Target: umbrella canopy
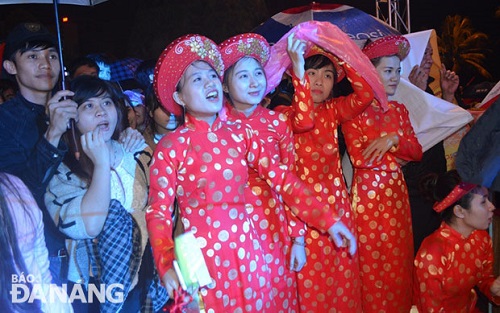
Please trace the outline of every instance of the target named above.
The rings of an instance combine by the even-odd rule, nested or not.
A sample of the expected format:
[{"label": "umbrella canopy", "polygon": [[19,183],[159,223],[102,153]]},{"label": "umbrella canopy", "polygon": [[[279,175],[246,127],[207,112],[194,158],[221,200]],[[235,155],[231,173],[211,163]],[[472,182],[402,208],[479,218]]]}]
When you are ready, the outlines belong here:
[{"label": "umbrella canopy", "polygon": [[[0,5],[5,4],[5,5],[10,4],[52,4],[54,0],[1,0]],[[74,5],[91,6],[107,1],[108,0],[58,0],[59,4],[70,4]]]},{"label": "umbrella canopy", "polygon": [[273,16],[268,20],[257,27],[252,31],[263,35],[272,45],[276,42],[293,27],[300,23],[307,21],[326,21],[335,25],[348,35],[349,38],[353,39],[360,48],[365,43],[367,39],[373,39],[389,35],[400,35],[398,31],[379,19],[358,9],[346,5],[336,4],[324,4],[313,2],[308,5],[287,9]]},{"label": "umbrella canopy", "polygon": [[137,68],[142,62],[143,60],[136,58],[125,58],[114,62],[110,64],[111,77],[111,81],[120,81],[134,78],[134,74]]}]

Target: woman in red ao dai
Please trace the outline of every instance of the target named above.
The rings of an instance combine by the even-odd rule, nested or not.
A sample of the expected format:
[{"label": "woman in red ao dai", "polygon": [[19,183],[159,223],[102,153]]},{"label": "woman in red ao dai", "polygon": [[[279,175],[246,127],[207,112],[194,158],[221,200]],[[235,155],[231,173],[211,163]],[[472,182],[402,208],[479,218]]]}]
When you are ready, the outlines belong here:
[{"label": "woman in red ao dai", "polygon": [[[293,134],[285,116],[260,105],[266,93],[267,82],[263,67],[269,59],[269,46],[265,38],[258,34],[246,33],[229,38],[219,45],[226,69],[224,77],[223,89],[227,97],[226,107],[228,111],[228,118],[233,121],[245,123],[251,127],[266,149],[278,161],[286,166],[288,170],[293,171],[295,162]],[[280,197],[255,170],[249,168],[249,178],[245,196],[249,203],[248,212],[256,228],[270,271],[270,281],[277,307],[276,312],[298,312],[297,289],[295,275],[292,271],[300,271],[305,263],[304,235],[306,230],[304,223],[294,216]]]},{"label": "woman in red ao dai", "polygon": [[[406,161],[419,161],[422,156],[422,150],[411,125],[408,113],[404,105],[390,100],[388,109],[384,110],[378,101],[374,101],[364,112],[354,119],[342,125],[351,161],[354,169],[351,196],[358,238],[362,247],[359,252],[360,274],[362,282],[362,298],[363,312],[409,312],[411,308],[412,286],[411,268],[414,255],[411,216],[407,189],[400,165]],[[409,52],[409,43],[403,36],[387,36],[366,46],[363,50],[375,66],[388,96],[393,95],[399,82],[401,69],[400,62]]]},{"label": "woman in red ao dai", "polygon": [[[361,77],[355,69],[321,47],[311,40],[303,56],[302,71],[305,71],[305,78],[308,82],[306,92],[298,89],[299,84],[295,83],[294,99],[291,106],[280,106],[275,109],[286,114],[292,122],[298,160],[296,164],[297,175],[306,183],[310,184],[319,191],[322,203],[327,204],[341,216],[341,220],[354,234],[355,228],[347,189],[344,183],[339,152],[338,127],[341,123],[350,119],[361,113],[372,102],[374,95],[373,90],[365,79]],[[306,237],[307,264],[297,275],[300,307],[301,312],[361,312],[361,290],[357,255],[353,256],[345,249],[337,247],[330,238],[311,226]],[[344,97],[332,97],[334,85],[346,75],[353,88],[354,92]],[[280,39],[278,45],[287,40],[287,50],[293,49],[303,29],[299,28],[291,36]],[[328,23],[312,25],[317,32],[324,31],[342,32]],[[341,49],[346,56],[354,47],[361,56],[361,51],[351,42],[346,42]],[[337,40],[330,42],[336,44],[341,40],[336,36]],[[282,51],[274,51],[278,58]],[[297,101],[304,95],[307,100]],[[366,60],[367,65],[371,68],[371,64]]]},{"label": "woman in red ao dai", "polygon": [[485,187],[463,182],[455,169],[440,175],[432,174],[425,177],[422,184],[424,191],[436,202],[433,208],[436,212],[440,213],[443,221],[437,230],[425,238],[414,260],[414,272],[415,276],[414,297],[419,312],[461,312],[465,313],[480,312],[475,307],[477,296],[474,286],[478,288],[486,297],[497,305],[500,305],[500,277],[495,277],[493,269],[493,255],[492,240],[487,230],[492,220],[495,207],[488,199],[488,191]]}]

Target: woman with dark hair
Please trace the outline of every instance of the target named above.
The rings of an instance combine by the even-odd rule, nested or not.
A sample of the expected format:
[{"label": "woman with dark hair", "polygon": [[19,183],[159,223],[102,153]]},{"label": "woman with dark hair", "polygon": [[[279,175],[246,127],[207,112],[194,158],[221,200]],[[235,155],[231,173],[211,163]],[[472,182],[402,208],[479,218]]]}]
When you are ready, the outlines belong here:
[{"label": "woman with dark hair", "polygon": [[[410,206],[406,184],[400,166],[408,161],[419,160],[422,156],[422,149],[411,125],[408,112],[403,104],[391,100],[385,108],[379,101],[374,101],[358,116],[342,125],[348,151],[353,168],[353,175],[351,197],[360,246],[359,253],[363,312],[409,312],[412,305],[412,278],[411,271],[414,254]],[[385,36],[367,45],[362,50],[374,66],[384,87],[387,96],[394,95],[400,80],[401,62],[409,52],[409,42],[402,36]]]},{"label": "woman with dark hair", "polygon": [[[69,280],[75,283],[82,283],[86,285],[92,280],[98,284],[121,284],[124,301],[106,301],[100,304],[101,311],[119,312],[123,308],[139,310],[148,302],[154,301],[155,311],[162,307],[166,299],[166,291],[156,284],[151,253],[149,246],[145,218],[145,212],[149,183],[149,164],[152,154],[151,149],[144,144],[143,150],[132,153],[127,151],[122,143],[118,141],[121,132],[127,125],[125,102],[124,96],[113,83],[89,76],[81,76],[72,81],[71,89],[74,93],[73,99],[78,105],[77,144],[82,154],[78,160],[75,156],[75,147],[72,147],[50,183],[45,198],[46,205],[59,230],[71,238]],[[89,259],[92,270],[89,278]]]},{"label": "woman with dark hair", "polygon": [[492,240],[486,230],[492,221],[494,207],[488,198],[488,190],[484,187],[477,185],[463,182],[455,169],[442,174],[430,174],[422,179],[422,189],[435,203],[433,207],[436,212],[440,213],[443,221],[438,229],[424,240],[416,256],[414,263],[415,282],[414,287],[414,298],[419,312],[476,312],[475,307],[477,297],[474,287],[478,287],[480,291],[496,304],[500,304],[500,277],[495,278],[493,271],[493,257]]},{"label": "woman with dark hair", "polygon": [[[419,160],[422,156],[422,148],[418,142],[410,122],[408,112],[403,104],[391,100],[385,109],[379,101],[374,101],[359,116],[342,125],[347,147],[354,172],[352,181],[351,196],[360,247],[359,254],[360,273],[363,290],[363,312],[408,312],[411,308],[411,286],[412,280],[411,269],[413,257],[413,239],[411,225],[411,216],[407,190],[400,165],[406,161]],[[384,87],[387,97],[394,94],[399,83],[401,67],[400,62],[409,53],[410,44],[403,36],[385,36],[367,45],[362,49],[374,66]]]},{"label": "woman with dark hair", "polygon": [[147,144],[154,150],[159,141],[166,135],[177,128],[183,118],[182,116],[177,116],[167,111],[160,103],[151,84],[145,91],[145,99],[144,101],[147,113],[150,121],[143,134]]},{"label": "woman with dark hair", "polygon": [[[42,214],[37,205],[31,193],[19,178],[5,173],[0,173],[0,230],[0,251],[1,255],[0,262],[0,307],[6,312],[54,312],[62,310],[66,312],[72,312],[71,304],[59,302],[57,296],[53,301],[49,301],[49,294],[50,288],[59,288],[51,284],[52,278],[49,269],[48,254],[44,237]],[[42,288],[46,302],[39,299],[35,301],[27,301],[33,291],[34,284]],[[29,294],[17,293],[21,290],[29,290]],[[17,284],[21,284],[29,288],[18,288]],[[21,301],[26,296],[25,300]]]},{"label": "woman with dark hair", "polygon": [[[275,110],[284,113],[288,118],[292,126],[297,157],[295,166],[297,174],[302,181],[312,185],[319,192],[322,202],[339,214],[340,220],[351,233],[356,234],[353,214],[348,193],[343,175],[339,150],[339,125],[357,116],[373,101],[374,93],[366,79],[352,66],[352,62],[345,62],[340,59],[351,60],[355,57],[350,54],[355,44],[337,45],[333,39],[322,46],[313,42],[305,41],[307,47],[304,52],[302,65],[307,83],[307,89],[303,90],[299,89],[298,79],[293,80],[295,89],[291,106],[277,106]],[[358,255],[351,255],[347,249],[332,242],[328,235],[313,227],[309,227],[308,232],[305,237],[307,262],[297,276],[300,311],[307,312],[330,311],[335,308],[338,312],[361,312],[361,287],[359,273]],[[335,93],[338,83],[346,77],[353,91],[345,96],[339,96]],[[313,32],[325,32],[338,30],[329,23],[314,25]],[[293,43],[293,36],[280,39],[279,44],[286,41]],[[301,28],[296,27],[295,38],[301,35]],[[329,45],[336,45],[338,49],[335,54]],[[371,69],[371,64],[366,60],[366,68]],[[281,51],[272,50],[277,57]],[[272,73],[266,66],[268,76]],[[361,56],[359,48],[355,47]],[[289,57],[283,54],[282,58]]]},{"label": "woman with dark hair", "polygon": [[[247,123],[262,141],[266,149],[289,170],[293,170],[295,165],[295,154],[293,134],[287,119],[283,114],[264,108],[261,104],[265,96],[267,85],[267,79],[263,68],[269,59],[269,45],[265,38],[256,33],[245,33],[228,38],[219,45],[223,61],[226,68],[223,79],[223,90],[225,94],[225,105],[229,121]],[[253,169],[249,167],[248,178],[248,186],[245,190],[245,198],[248,204],[248,213],[255,224],[261,247],[265,253],[267,265],[270,271],[271,288],[277,304],[276,309],[281,312],[298,312],[296,272],[300,271],[306,262],[304,237],[306,230],[305,224],[292,214],[280,195],[281,191],[275,192],[269,184]],[[304,43],[296,42],[288,53],[301,68],[294,72],[294,80],[297,89],[305,90],[304,95],[308,92],[303,65],[303,57]]]}]

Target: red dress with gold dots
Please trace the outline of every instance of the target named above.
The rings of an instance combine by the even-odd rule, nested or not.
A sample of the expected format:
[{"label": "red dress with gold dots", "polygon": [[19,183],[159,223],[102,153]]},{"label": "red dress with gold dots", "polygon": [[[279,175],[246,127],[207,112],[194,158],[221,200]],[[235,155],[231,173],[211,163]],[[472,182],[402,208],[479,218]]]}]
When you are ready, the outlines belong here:
[{"label": "red dress with gold dots", "polygon": [[[248,182],[249,186],[246,190],[245,196],[249,204],[248,212],[255,226],[270,272],[270,281],[277,307],[277,312],[298,312],[297,287],[295,273],[291,271],[289,262],[291,243],[291,237],[304,236],[306,231],[305,224],[294,216],[284,204],[280,197],[255,170],[250,169]],[[259,105],[248,117],[227,103],[228,117],[231,120],[248,124],[259,138],[263,141],[266,150],[276,157],[277,161],[287,166],[293,172],[295,159],[293,140],[293,134],[286,117],[282,114],[267,109]]]},{"label": "red dress with gold dots", "polygon": [[474,286],[478,286],[482,293],[498,305],[500,304],[500,298],[492,295],[490,289],[495,277],[493,273],[493,258],[492,239],[485,230],[477,230],[473,232],[466,238],[448,225],[443,222],[439,228],[424,240],[415,258],[414,265],[415,280],[414,297],[419,312],[461,312],[465,313],[474,312],[475,303],[477,298],[475,291],[473,290]]},{"label": "red dress with gold dots", "polygon": [[[338,125],[360,114],[371,102],[374,96],[372,90],[362,78],[349,66],[345,65],[347,75],[355,92],[348,96],[331,99],[314,108],[310,94],[310,90],[303,90],[297,78],[293,80],[295,91],[292,106],[288,107],[281,106],[276,109],[287,115],[292,122],[294,133],[296,151],[298,158],[295,168],[300,179],[321,193],[321,202],[331,206],[333,210],[341,216],[341,220],[355,235],[355,227],[348,194],[342,173],[338,142]],[[307,264],[297,275],[298,282],[299,300],[301,312],[361,312],[360,299],[361,295],[357,254],[351,258],[346,248],[337,248],[328,235],[310,227],[306,239]]]},{"label": "red dress with gold dots", "polygon": [[[406,108],[397,102],[389,102],[389,109],[384,113],[376,100],[364,112],[351,121],[343,124],[343,130],[354,171],[351,192],[351,199],[357,227],[360,272],[362,284],[362,298],[363,312],[409,312],[411,308],[413,245],[411,215],[406,184],[398,160],[417,161],[422,158],[422,149],[413,131]],[[398,146],[385,153],[381,161],[371,164],[362,156],[362,152],[373,140],[391,132],[397,132],[399,139]]]},{"label": "red dress with gold dots", "polygon": [[212,289],[205,288],[201,290],[206,312],[276,312],[275,304],[269,288],[269,272],[256,230],[246,209],[245,191],[248,179],[248,166],[254,168],[276,190],[282,190],[281,194],[290,206],[291,210],[305,220],[324,228],[333,225],[337,217],[329,212],[329,208],[320,204],[295,176],[286,174],[285,166],[279,166],[270,154],[266,152],[249,127],[240,123],[229,123],[218,118],[211,127],[206,123],[187,115],[186,124],[163,138],[158,144],[150,170],[150,206],[147,211],[146,218],[156,264],[161,278],[170,269],[174,258],[172,232],[172,216],[174,199],[177,197],[181,220],[186,231],[193,231],[202,250],[211,276],[216,284]]}]

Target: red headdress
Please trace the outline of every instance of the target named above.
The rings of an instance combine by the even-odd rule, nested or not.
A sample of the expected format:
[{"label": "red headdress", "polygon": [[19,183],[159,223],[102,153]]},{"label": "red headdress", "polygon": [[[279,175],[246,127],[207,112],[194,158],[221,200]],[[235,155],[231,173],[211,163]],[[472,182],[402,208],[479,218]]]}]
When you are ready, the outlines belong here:
[{"label": "red headdress", "polygon": [[463,197],[465,195],[468,193],[477,186],[476,184],[466,183],[467,182],[463,182],[454,187],[454,188],[442,201],[438,202],[437,202],[433,205],[433,209],[437,212],[441,212]]},{"label": "red headdress", "polygon": [[337,82],[341,81],[345,76],[345,72],[342,66],[339,64],[340,60],[338,57],[317,45],[312,45],[306,52],[304,56],[304,58],[308,58],[315,55],[322,55],[326,57],[332,62],[337,74],[336,81]]},{"label": "red headdress", "polygon": [[222,42],[219,46],[224,64],[226,69],[233,65],[243,57],[251,57],[255,59],[264,67],[269,59],[270,51],[269,45],[266,39],[261,35],[253,33],[246,33],[234,36]]},{"label": "red headdress", "polygon": [[216,44],[210,39],[201,35],[193,34],[189,34],[178,38],[168,45],[163,52],[156,64],[153,84],[156,94],[162,105],[167,111],[178,116],[182,115],[182,108],[173,100],[173,94],[179,81],[187,67],[192,63],[196,61],[204,61],[211,65],[222,78],[224,67],[220,52]]},{"label": "red headdress", "polygon": [[408,40],[403,36],[397,35],[391,35],[389,36],[385,36],[368,44],[362,50],[368,57],[370,59],[387,56],[397,55],[401,61],[408,55],[410,48],[410,44]]}]

